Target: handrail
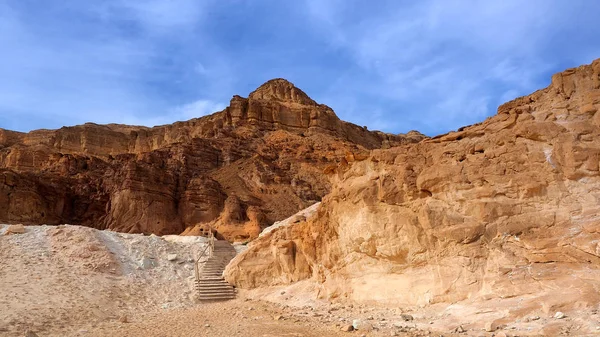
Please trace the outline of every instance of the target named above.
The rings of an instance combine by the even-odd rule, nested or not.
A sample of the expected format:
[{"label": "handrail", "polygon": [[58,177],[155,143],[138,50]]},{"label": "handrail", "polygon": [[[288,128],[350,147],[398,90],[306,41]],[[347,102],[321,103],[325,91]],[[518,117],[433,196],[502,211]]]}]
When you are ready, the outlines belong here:
[{"label": "handrail", "polygon": [[196,258],[195,269],[195,278],[198,282],[200,279],[200,272],[199,267],[200,259],[202,259],[206,253],[207,249],[209,249],[210,247],[209,254],[209,258],[213,256],[214,246],[214,235],[211,229],[209,232],[209,243],[199,255],[197,259]]}]

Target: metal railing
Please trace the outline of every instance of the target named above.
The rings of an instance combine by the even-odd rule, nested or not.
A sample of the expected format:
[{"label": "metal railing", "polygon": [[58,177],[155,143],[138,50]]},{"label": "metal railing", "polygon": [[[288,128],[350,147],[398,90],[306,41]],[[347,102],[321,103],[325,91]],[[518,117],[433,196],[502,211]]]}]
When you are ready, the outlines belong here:
[{"label": "metal railing", "polygon": [[209,240],[208,244],[200,254],[196,260],[195,267],[195,277],[196,281],[200,281],[200,269],[199,264],[201,259],[206,255],[208,249],[208,258],[212,257],[213,256],[214,248],[214,242],[215,238],[213,233],[211,229],[209,232],[209,237],[208,235]]}]

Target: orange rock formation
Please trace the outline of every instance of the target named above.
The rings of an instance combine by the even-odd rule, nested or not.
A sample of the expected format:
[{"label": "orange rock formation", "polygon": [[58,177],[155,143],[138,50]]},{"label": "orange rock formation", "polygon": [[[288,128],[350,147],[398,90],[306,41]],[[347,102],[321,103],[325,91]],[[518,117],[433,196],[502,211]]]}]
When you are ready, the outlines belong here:
[{"label": "orange rock formation", "polygon": [[330,179],[322,173],[357,157],[364,156],[372,149],[419,141],[425,137],[417,133],[399,136],[369,131],[364,128],[341,121],[329,107],[318,104],[286,80],[276,79],[264,84],[245,98],[234,96],[229,107],[210,116],[153,128],[133,126],[88,124],[54,130],[38,130],[27,133],[0,130],[0,223],[55,224],[67,223],[133,233],[171,234],[183,232],[193,234],[203,227],[214,226],[222,236],[232,240],[243,240],[255,237],[263,227],[290,215],[322,198],[331,189]]},{"label": "orange rock formation", "polygon": [[452,303],[463,300],[475,303],[496,299],[520,298],[518,310],[522,313],[538,307],[552,314],[552,310],[594,307],[600,303],[600,170],[600,59],[591,64],[553,75],[551,86],[500,106],[497,114],[483,122],[435,138],[382,150],[374,150],[368,158],[332,171],[336,179],[331,192],[325,197],[316,215],[302,222],[278,228],[254,241],[250,248],[236,258],[226,271],[227,279],[238,287],[247,288],[290,284],[300,280],[310,279],[320,284],[321,296],[367,303],[395,305],[424,305],[443,302]]}]

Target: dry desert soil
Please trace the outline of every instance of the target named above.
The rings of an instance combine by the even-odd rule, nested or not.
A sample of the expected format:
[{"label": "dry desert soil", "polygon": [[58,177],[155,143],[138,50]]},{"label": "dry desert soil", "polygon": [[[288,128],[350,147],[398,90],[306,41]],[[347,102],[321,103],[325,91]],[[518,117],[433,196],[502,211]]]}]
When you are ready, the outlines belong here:
[{"label": "dry desert soil", "polygon": [[[288,336],[504,336],[577,335],[578,329],[592,330],[598,321],[597,312],[587,312],[558,319],[545,315],[518,322],[495,322],[499,330],[487,332],[478,327],[478,320],[485,320],[491,312],[472,313],[460,305],[422,308],[386,308],[333,304],[303,297],[306,291],[302,282],[293,286],[241,292],[236,300],[217,303],[200,303],[195,300],[193,288],[193,259],[207,243],[203,237],[149,236],[102,231],[78,226],[26,226],[24,234],[2,235],[9,226],[0,225],[0,273],[2,280],[0,291],[0,336]],[[350,332],[341,331],[354,323],[360,329]],[[496,311],[507,310],[508,303],[499,304]]]}]

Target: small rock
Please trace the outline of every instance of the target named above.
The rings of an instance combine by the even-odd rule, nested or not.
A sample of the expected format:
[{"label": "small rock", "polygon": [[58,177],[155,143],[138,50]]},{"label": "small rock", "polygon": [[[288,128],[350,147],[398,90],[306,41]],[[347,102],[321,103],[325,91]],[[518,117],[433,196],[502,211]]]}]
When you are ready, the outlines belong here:
[{"label": "small rock", "polygon": [[25,232],[25,227],[21,224],[17,224],[15,225],[9,225],[4,234],[4,235],[17,234],[24,234]]},{"label": "small rock", "polygon": [[168,254],[167,256],[167,260],[170,261],[175,261],[177,258],[177,254]]},{"label": "small rock", "polygon": [[372,331],[373,329],[373,327],[371,323],[362,321],[363,320],[355,319],[352,324],[352,325],[355,330],[366,331]]},{"label": "small rock", "polygon": [[128,322],[128,317],[125,315],[123,315],[119,317],[119,322],[124,323],[128,323],[129,321]]},{"label": "small rock", "polygon": [[280,293],[281,295],[285,295],[286,293],[286,291],[281,291]]},{"label": "small rock", "polygon": [[491,332],[495,331],[498,327],[497,326],[494,322],[490,321],[485,324],[485,331],[487,332]]},{"label": "small rock", "polygon": [[402,314],[401,317],[404,321],[411,321],[415,318],[411,315],[407,314]]},{"label": "small rock", "polygon": [[467,331],[461,326],[463,325],[460,325],[454,329],[454,332],[459,333],[463,333]]},{"label": "small rock", "polygon": [[210,326],[210,324],[205,324],[204,327],[209,328]]},{"label": "small rock", "polygon": [[554,316],[554,318],[558,319],[562,319],[566,317],[564,313],[559,311],[560,312],[556,312]]},{"label": "small rock", "polygon": [[501,331],[497,333],[496,332],[495,337],[508,337],[508,335],[504,332]]},{"label": "small rock", "polygon": [[342,326],[340,330],[346,332],[350,332],[354,330],[354,329],[353,325],[346,325]]},{"label": "small rock", "polygon": [[25,333],[25,337],[39,337],[35,332],[31,331],[28,331]]},{"label": "small rock", "polygon": [[283,319],[284,318],[280,315],[276,315],[275,317],[274,315],[274,320],[278,321]]},{"label": "small rock", "polygon": [[331,305],[330,308],[331,311],[336,311],[342,309],[343,309],[343,305],[342,305],[339,303],[335,303]]},{"label": "small rock", "polygon": [[529,318],[531,319],[529,320],[534,321],[538,320],[541,318],[538,316],[533,316]]},{"label": "small rock", "polygon": [[142,258],[140,262],[140,267],[143,269],[150,269],[155,267],[156,265],[156,263],[152,257],[146,257],[146,256]]}]

